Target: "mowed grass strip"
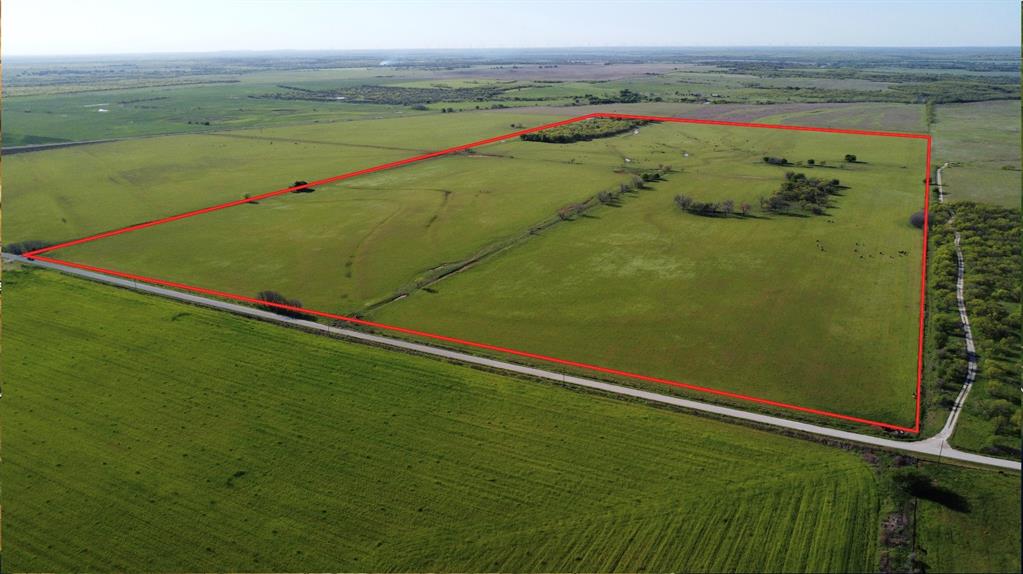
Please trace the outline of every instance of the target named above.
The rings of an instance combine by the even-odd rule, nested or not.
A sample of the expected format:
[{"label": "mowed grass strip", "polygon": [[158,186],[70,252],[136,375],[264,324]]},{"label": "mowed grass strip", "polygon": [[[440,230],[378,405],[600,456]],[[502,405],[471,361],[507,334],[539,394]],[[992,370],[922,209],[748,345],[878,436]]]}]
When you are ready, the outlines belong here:
[{"label": "mowed grass strip", "polygon": [[36,270],[14,269],[6,273],[4,439],[5,565],[13,571],[301,571],[868,571],[877,568],[879,505],[874,475],[856,454],[753,430],[398,353],[350,344]]}]

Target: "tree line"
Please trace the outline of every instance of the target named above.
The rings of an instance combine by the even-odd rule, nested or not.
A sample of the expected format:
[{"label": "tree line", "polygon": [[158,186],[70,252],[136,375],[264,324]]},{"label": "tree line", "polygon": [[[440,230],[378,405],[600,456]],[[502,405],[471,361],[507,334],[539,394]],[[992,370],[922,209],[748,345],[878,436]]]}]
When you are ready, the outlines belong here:
[{"label": "tree line", "polygon": [[619,203],[623,195],[650,188],[649,184],[664,180],[664,176],[672,171],[672,166],[661,164],[657,169],[644,171],[632,176],[629,182],[620,183],[616,188],[599,192],[584,202],[570,204],[562,207],[555,213],[560,220],[569,220],[581,214],[598,203],[606,205],[615,205]]},{"label": "tree line", "polygon": [[737,213],[743,216],[749,215],[752,209],[751,205],[745,202],[740,203],[737,207],[733,200],[727,199],[720,202],[701,202],[683,194],[677,194],[674,199],[676,206],[680,209],[687,212],[696,214],[714,216],[722,215],[727,216]]}]

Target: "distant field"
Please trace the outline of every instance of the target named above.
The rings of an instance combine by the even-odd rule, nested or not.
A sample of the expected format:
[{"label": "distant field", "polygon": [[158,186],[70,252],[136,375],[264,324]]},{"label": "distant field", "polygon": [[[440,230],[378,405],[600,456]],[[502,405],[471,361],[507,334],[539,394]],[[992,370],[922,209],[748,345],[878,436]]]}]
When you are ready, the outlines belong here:
[{"label": "distant field", "polygon": [[[365,81],[371,75],[367,73],[361,78],[352,74],[307,72],[298,75],[281,72],[248,75],[225,83],[208,83],[131,88],[118,84],[95,91],[60,93],[60,87],[48,88],[58,93],[18,95],[10,95],[11,87],[6,84],[3,115],[3,143],[4,147],[62,141],[76,141],[172,133],[184,133],[225,129],[365,118],[415,112],[396,106],[353,105],[341,102],[285,102],[255,99],[248,96],[274,90],[277,83],[304,79],[329,78],[334,85]],[[199,78],[193,81],[206,82],[212,78]]]},{"label": "distant field", "polygon": [[[705,113],[729,113],[729,107],[748,107],[755,115],[768,116],[771,111],[752,111],[772,105],[862,109],[862,117],[853,120],[876,129],[902,130],[905,124],[921,125],[922,113],[906,120],[900,110],[923,110],[922,101],[966,101],[1018,97],[1018,83],[1011,82],[1011,72],[985,73],[906,67],[869,70],[843,62],[837,67],[774,68],[745,68],[732,60],[719,66],[689,62],[664,63],[562,62],[558,65],[519,65],[393,66],[384,61],[333,62],[260,62],[244,59],[211,61],[145,62],[131,74],[114,63],[86,62],[25,65],[16,62],[4,70],[3,144],[8,146],[284,125],[377,117],[396,117],[448,110],[468,110],[528,106],[562,107],[597,104],[631,105],[617,102],[640,102],[645,106],[714,104]],[[315,102],[296,91],[368,88],[385,89],[453,90],[419,102],[418,110],[400,98],[361,104],[332,96]],[[499,85],[502,89],[484,96],[458,97],[454,90]],[[847,121],[826,113],[807,122]],[[805,121],[797,113],[791,121]]]},{"label": "distant field", "polygon": [[[318,310],[365,314],[388,323],[908,426],[913,424],[919,285],[920,233],[907,223],[908,215],[922,207],[923,147],[919,141],[708,126],[667,124],[643,128],[639,134],[566,145],[514,141],[481,148],[476,155],[443,158],[338,184],[309,194],[294,194],[58,251],[57,257],[251,296],[270,288]],[[807,217],[771,215],[756,207],[752,218],[711,218],[678,212],[672,197],[681,192],[705,201],[758,202],[778,188],[787,169],[837,179],[849,186],[826,215]],[[624,197],[618,207],[599,207],[563,223],[555,219],[557,209],[616,186],[630,174],[663,163],[675,166],[665,181]],[[489,250],[496,254],[405,299],[374,310],[368,305],[406,291],[409,284]],[[777,154],[801,162],[814,157],[828,166],[767,166],[760,157]],[[841,158],[854,150],[864,163],[846,164]],[[528,233],[553,218],[555,225],[540,233]]]},{"label": "distant field", "polygon": [[553,121],[549,117],[482,113],[445,116],[437,115],[389,120],[371,120],[247,130],[205,135],[187,135],[103,144],[11,156],[4,160],[5,207],[10,215],[4,226],[4,243],[32,240],[58,242],[211,205],[290,186],[296,180],[311,181],[511,131],[510,124],[516,122],[530,126]]},{"label": "distant field", "polygon": [[941,105],[936,107],[936,121],[933,127],[936,165],[940,165],[946,161],[954,162],[954,167],[943,172],[943,180],[949,200],[967,200],[987,202],[1010,207],[1020,207],[1023,187],[1020,159],[1020,100]]},{"label": "distant field", "polygon": [[[924,105],[891,103],[858,102],[854,103],[795,103],[702,105],[693,103],[661,103],[613,104],[575,107],[570,109],[580,114],[596,112],[605,112],[721,120],[725,121],[771,123],[835,128],[918,133],[926,133],[923,113]],[[514,112],[546,113],[556,115],[562,113],[563,109],[555,107],[538,107]]]},{"label": "distant field", "polygon": [[316,336],[44,272],[12,268],[5,272],[4,561],[11,571],[808,571],[872,571],[877,568],[879,505],[875,476],[856,454],[772,434]]}]

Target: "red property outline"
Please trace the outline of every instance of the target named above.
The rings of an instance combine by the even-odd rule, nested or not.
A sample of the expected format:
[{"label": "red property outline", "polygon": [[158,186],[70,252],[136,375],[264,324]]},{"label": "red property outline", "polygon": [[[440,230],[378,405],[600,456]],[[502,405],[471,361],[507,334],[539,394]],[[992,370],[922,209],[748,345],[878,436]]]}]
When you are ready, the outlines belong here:
[{"label": "red property outline", "polygon": [[[926,277],[932,137],[926,134],[841,129],[814,127],[608,113],[598,112],[547,124],[392,162],[254,196],[117,229],[27,252],[24,257],[162,286],[249,303],[294,311],[360,325],[471,347],[660,384],[831,418],[916,434],[920,432],[926,287]],[[585,120],[592,118],[631,119],[665,122],[756,128],[918,139],[926,140],[926,175],[924,179],[924,210],[923,243],[921,267],[919,327],[915,418],[914,427],[907,427],[725,391],[512,349],[309,309],[268,302],[246,296],[42,256],[46,253],[72,246],[122,234],[300,190],[414,163],[517,137],[525,134]]]}]

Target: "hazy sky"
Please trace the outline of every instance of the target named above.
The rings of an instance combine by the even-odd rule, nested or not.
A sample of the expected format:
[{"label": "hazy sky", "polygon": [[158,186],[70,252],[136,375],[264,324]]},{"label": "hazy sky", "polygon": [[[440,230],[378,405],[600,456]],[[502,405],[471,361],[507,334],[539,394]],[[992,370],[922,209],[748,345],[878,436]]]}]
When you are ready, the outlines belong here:
[{"label": "hazy sky", "polygon": [[566,0],[524,1],[387,1],[365,2],[329,0],[3,0],[2,43],[5,55],[225,51],[229,50],[468,48],[597,46],[1004,46],[1020,44],[1020,4],[1018,0],[972,1],[633,1]]}]

